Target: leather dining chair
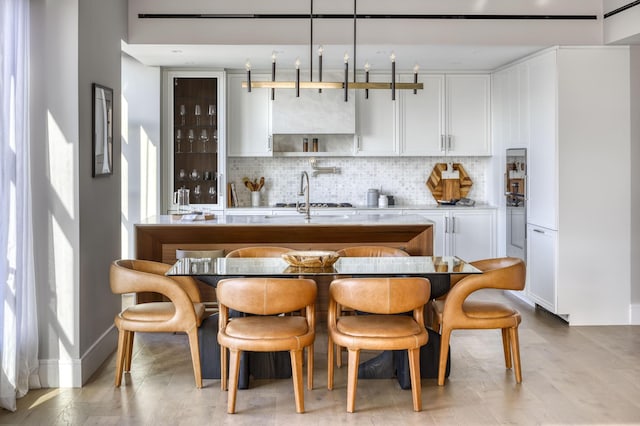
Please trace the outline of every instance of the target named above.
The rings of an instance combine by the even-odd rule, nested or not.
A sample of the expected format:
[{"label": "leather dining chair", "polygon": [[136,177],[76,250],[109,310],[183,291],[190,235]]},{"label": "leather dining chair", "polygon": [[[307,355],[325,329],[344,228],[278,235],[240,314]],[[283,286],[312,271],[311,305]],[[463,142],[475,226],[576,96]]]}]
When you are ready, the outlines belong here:
[{"label": "leather dining chair", "polygon": [[[336,251],[340,257],[403,257],[410,256],[407,252],[401,249],[387,246],[359,246],[347,247]],[[337,354],[336,361],[336,365],[341,368],[342,365],[342,355],[343,349],[340,345],[335,345]],[[355,312],[349,307],[338,306],[338,311],[342,314]],[[331,351],[334,348],[327,348]],[[345,277],[335,277],[338,278],[347,278]]]},{"label": "leather dining chair", "polygon": [[[235,413],[240,356],[242,351],[272,352],[277,351],[289,351],[290,355],[296,410],[299,414],[304,412],[304,397],[302,373],[302,350],[307,347],[307,354],[312,353],[315,336],[315,302],[317,294],[317,287],[315,281],[308,279],[274,278],[233,278],[220,281],[216,289],[220,310],[218,341],[221,347],[221,390],[229,389],[227,413]],[[308,357],[307,369],[308,381],[308,390],[312,389],[313,364],[312,357]],[[249,316],[230,319],[229,314],[230,309],[250,314]],[[298,311],[304,309],[305,315],[279,315],[283,313]],[[227,385],[227,353],[225,349],[229,350],[229,382]]]},{"label": "leather dining chair", "polygon": [[[360,350],[407,350],[408,354],[414,412],[422,410],[420,364],[420,347],[427,343],[428,335],[424,325],[424,306],[430,298],[430,283],[428,279],[416,277],[398,277],[396,278],[346,278],[332,281],[329,288],[328,331],[329,349],[334,343],[347,348],[349,354],[348,361],[347,412],[354,412],[356,393]],[[334,379],[333,351],[328,351],[328,389],[332,391]],[[370,313],[369,315],[340,315],[338,304],[351,307],[359,311]],[[403,314],[412,311],[412,316]]]},{"label": "leather dining chair", "polygon": [[196,386],[201,389],[202,385],[199,344],[197,331],[205,315],[205,306],[200,301],[200,295],[196,281],[190,277],[168,277],[164,274],[170,269],[170,265],[153,261],[120,259],[113,262],[110,267],[110,286],[113,293],[118,294],[141,292],[157,292],[168,298],[169,302],[153,302],[134,305],[117,314],[114,321],[119,333],[116,365],[115,386],[120,387],[123,371],[130,371],[132,359],[132,349],[135,332],[185,332],[188,336]]},{"label": "leather dining chair", "polygon": [[283,254],[292,250],[284,247],[266,246],[255,246],[253,247],[246,247],[233,250],[229,252],[226,256],[228,258],[243,258],[266,257],[279,257]]},{"label": "leather dining chair", "polygon": [[474,266],[484,272],[480,274],[472,274],[465,276],[452,286],[444,299],[431,300],[429,307],[432,319],[432,328],[440,331],[442,336],[440,349],[439,364],[438,385],[444,385],[445,377],[445,370],[449,347],[450,336],[454,329],[501,329],[504,355],[506,368],[511,369],[513,364],[516,382],[520,384],[522,380],[518,332],[518,327],[521,322],[521,317],[518,311],[505,304],[487,301],[466,300],[470,294],[481,289],[524,290],[526,272],[524,261],[518,258],[505,257],[470,262]]}]

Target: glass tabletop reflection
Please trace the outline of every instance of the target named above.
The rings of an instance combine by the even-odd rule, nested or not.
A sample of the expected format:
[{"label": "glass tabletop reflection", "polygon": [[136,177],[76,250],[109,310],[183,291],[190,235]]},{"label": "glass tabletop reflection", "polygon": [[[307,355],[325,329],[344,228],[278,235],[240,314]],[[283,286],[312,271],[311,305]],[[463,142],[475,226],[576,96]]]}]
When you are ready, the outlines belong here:
[{"label": "glass tabletop reflection", "polygon": [[431,256],[411,256],[407,257],[341,257],[333,266],[325,268],[307,268],[290,266],[283,258],[187,258],[179,259],[165,275],[172,276],[213,276],[222,277],[245,276],[291,277],[304,275],[313,276],[357,275],[362,276],[395,276],[399,275],[412,276],[463,274],[477,274],[482,272],[470,264],[456,257],[448,256],[443,257]]}]

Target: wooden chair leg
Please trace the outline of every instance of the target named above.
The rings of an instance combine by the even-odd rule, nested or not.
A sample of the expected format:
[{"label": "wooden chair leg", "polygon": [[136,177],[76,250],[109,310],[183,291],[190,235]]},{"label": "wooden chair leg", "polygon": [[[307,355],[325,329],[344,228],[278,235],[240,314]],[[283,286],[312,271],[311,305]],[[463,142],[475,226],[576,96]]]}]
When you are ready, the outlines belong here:
[{"label": "wooden chair leg", "polygon": [[308,390],[313,390],[313,382],[314,376],[313,378],[314,360],[314,345],[313,343],[307,347],[307,386]]},{"label": "wooden chair leg", "polygon": [[451,330],[443,326],[442,327],[441,341],[440,350],[439,365],[438,378],[438,386],[444,386],[446,368],[447,362],[447,358],[449,350],[449,345]]},{"label": "wooden chair leg", "polygon": [[304,413],[304,394],[302,372],[302,350],[291,350],[290,353],[292,371],[292,375],[296,408],[296,413]]},{"label": "wooden chair leg", "polygon": [[133,349],[134,335],[135,334],[133,331],[129,331],[128,334],[128,338],[126,342],[126,354],[124,370],[126,372],[131,372],[132,356]]},{"label": "wooden chair leg", "polygon": [[237,390],[239,371],[240,357],[241,351],[234,349],[229,349],[229,382],[228,403],[228,407],[227,412],[231,414],[235,413],[236,398],[237,394]]},{"label": "wooden chair leg", "polygon": [[347,398],[347,412],[353,413],[355,410],[355,403],[357,383],[358,374],[359,358],[360,353],[359,349],[354,349],[348,348],[348,375]]},{"label": "wooden chair leg", "polygon": [[334,365],[333,367],[334,359],[334,347],[333,340],[329,334],[328,341],[327,366],[327,386],[328,390],[332,390],[334,381]]},{"label": "wooden chair leg", "polygon": [[515,376],[517,384],[522,382],[521,363],[519,345],[518,326],[509,329],[511,346],[513,353],[513,360]]},{"label": "wooden chair leg", "polygon": [[343,350],[344,348],[339,345],[335,345],[336,353],[336,364],[338,368],[341,368],[342,366],[342,356]]},{"label": "wooden chair leg", "polygon": [[512,369],[511,346],[509,333],[509,329],[504,328],[501,329],[503,345],[504,357],[505,361],[505,365],[507,369]]},{"label": "wooden chair leg", "polygon": [[124,330],[120,329],[119,332],[116,364],[115,383],[114,381],[115,387],[120,387],[122,378],[125,361],[126,344],[128,340],[128,332]]},{"label": "wooden chair leg", "polygon": [[190,348],[195,380],[196,386],[198,389],[202,388],[202,375],[200,357],[200,353],[198,335],[198,331],[195,327],[187,332],[189,339]]},{"label": "wooden chair leg", "polygon": [[408,352],[409,363],[412,392],[413,404],[414,411],[418,412],[422,410],[421,386],[420,367],[420,348],[413,349],[409,349]]},{"label": "wooden chair leg", "polygon": [[225,392],[228,388],[228,355],[227,348],[220,346],[220,360],[221,368],[220,372],[221,382],[221,390]]}]

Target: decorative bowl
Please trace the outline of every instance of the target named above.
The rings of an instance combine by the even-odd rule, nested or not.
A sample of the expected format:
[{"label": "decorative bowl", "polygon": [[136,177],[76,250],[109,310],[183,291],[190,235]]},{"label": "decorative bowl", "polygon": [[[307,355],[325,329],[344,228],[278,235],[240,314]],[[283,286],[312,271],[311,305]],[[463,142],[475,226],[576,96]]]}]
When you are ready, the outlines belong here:
[{"label": "decorative bowl", "polygon": [[291,266],[313,268],[323,268],[332,266],[339,258],[338,252],[332,251],[321,251],[318,250],[314,251],[291,251],[281,255],[284,260]]}]

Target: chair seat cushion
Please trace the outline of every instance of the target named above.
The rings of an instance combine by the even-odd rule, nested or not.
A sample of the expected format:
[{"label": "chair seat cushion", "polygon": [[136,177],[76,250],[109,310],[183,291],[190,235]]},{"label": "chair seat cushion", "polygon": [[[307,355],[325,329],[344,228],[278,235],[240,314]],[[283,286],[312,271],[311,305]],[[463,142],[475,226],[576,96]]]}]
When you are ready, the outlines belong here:
[{"label": "chair seat cushion", "polygon": [[356,315],[354,316],[344,316],[339,318],[336,325],[337,330],[342,334],[358,337],[399,337],[410,336],[420,334],[422,330],[412,317],[401,315],[397,316],[393,315]]},{"label": "chair seat cushion", "polygon": [[465,301],[463,304],[463,309],[468,316],[472,318],[484,319],[509,317],[517,314],[518,312],[509,306],[504,304],[491,302],[475,301]]},{"label": "chair seat cushion", "polygon": [[226,334],[231,337],[246,339],[253,339],[257,340],[270,339],[278,339],[307,334],[308,328],[306,318],[299,316],[247,316],[249,317],[234,318],[229,322],[226,328]]},{"label": "chair seat cushion", "polygon": [[[463,303],[463,309],[467,316],[471,318],[483,319],[504,318],[515,315],[519,312],[507,305],[493,302],[477,301],[470,301],[468,300]],[[444,310],[445,300],[434,300],[429,303],[431,303],[437,315],[441,315]]]},{"label": "chair seat cushion", "polygon": [[[136,304],[124,310],[120,315],[123,319],[135,321],[166,321],[172,318],[175,314],[175,307],[173,303],[169,302],[153,302],[149,303]],[[205,311],[205,305],[201,303],[194,303],[194,307],[197,318],[202,318]]]}]

